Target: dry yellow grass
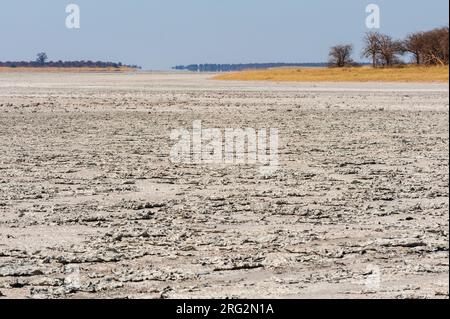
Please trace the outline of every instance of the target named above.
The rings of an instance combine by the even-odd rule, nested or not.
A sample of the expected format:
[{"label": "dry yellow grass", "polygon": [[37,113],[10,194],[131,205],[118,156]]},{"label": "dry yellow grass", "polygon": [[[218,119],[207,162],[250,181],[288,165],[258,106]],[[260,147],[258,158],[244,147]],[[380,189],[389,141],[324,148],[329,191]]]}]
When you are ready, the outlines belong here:
[{"label": "dry yellow grass", "polygon": [[41,67],[19,67],[15,68],[5,67],[0,67],[0,73],[14,73],[33,72],[40,73],[38,72],[47,73],[73,73],[96,72],[133,72],[137,70],[135,69],[126,67],[116,68],[111,67],[105,68],[86,67],[72,68],[45,67],[39,68]]},{"label": "dry yellow grass", "polygon": [[408,66],[409,67],[387,68],[358,67],[352,68],[284,68],[261,70],[251,70],[239,72],[223,74],[213,77],[217,80],[258,81],[291,82],[449,82],[449,66],[424,67]]}]

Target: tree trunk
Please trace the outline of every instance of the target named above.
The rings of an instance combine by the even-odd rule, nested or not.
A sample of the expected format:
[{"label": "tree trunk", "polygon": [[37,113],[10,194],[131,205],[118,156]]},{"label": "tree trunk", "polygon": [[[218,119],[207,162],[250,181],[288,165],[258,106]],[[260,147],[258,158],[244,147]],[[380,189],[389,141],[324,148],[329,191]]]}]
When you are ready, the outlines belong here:
[{"label": "tree trunk", "polygon": [[419,65],[421,64],[420,53],[418,52],[415,53],[416,59],[416,64]]}]

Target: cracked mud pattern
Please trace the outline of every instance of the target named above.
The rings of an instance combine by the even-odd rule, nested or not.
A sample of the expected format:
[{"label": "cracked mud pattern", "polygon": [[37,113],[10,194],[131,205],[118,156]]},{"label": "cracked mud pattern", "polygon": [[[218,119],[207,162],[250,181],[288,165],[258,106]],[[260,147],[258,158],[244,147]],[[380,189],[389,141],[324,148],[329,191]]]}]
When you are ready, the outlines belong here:
[{"label": "cracked mud pattern", "polygon": [[[211,81],[208,75],[149,74],[88,74],[0,74],[0,298],[179,298],[220,297],[319,298],[448,298],[449,264],[449,218],[448,169],[449,99],[447,85],[419,84],[289,84]],[[200,120],[205,128],[279,128],[281,170],[270,176],[259,175],[258,165],[197,165],[172,164],[169,159],[171,130],[182,127],[191,129],[193,120]]]}]

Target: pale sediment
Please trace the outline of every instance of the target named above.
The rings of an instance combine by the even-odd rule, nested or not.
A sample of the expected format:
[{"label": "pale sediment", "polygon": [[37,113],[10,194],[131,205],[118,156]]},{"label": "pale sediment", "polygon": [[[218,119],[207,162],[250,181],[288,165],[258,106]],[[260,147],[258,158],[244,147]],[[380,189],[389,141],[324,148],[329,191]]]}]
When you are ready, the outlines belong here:
[{"label": "pale sediment", "polygon": [[[289,84],[211,81],[204,75],[170,74],[0,74],[0,297],[64,298],[83,297],[187,298],[208,297],[313,297],[360,298],[387,297],[448,297],[448,132],[449,99],[447,85],[427,84]],[[195,119],[212,128],[278,128],[280,169],[271,176],[261,176],[256,165],[176,165],[170,162],[170,130],[182,127],[190,130]]]}]

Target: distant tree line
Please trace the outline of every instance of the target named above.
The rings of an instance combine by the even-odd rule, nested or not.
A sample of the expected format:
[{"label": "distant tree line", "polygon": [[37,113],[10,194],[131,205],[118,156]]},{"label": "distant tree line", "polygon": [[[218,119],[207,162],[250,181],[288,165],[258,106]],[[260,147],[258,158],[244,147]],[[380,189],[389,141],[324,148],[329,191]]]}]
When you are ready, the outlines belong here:
[{"label": "distant tree line", "polygon": [[47,67],[70,68],[79,68],[83,67],[100,68],[118,68],[125,67],[138,69],[142,68],[136,65],[125,65],[120,62],[119,63],[98,61],[60,61],[48,61],[48,57],[46,53],[42,52],[37,55],[36,61],[14,61],[0,62],[0,67],[9,67],[13,68],[20,67]]},{"label": "distant tree line", "polygon": [[249,64],[193,64],[185,66],[181,65],[173,67],[173,69],[178,70],[186,70],[194,72],[219,72],[240,71],[250,69],[265,69],[269,68],[292,67],[323,67],[327,65],[326,63],[253,63]]},{"label": "distant tree line", "polygon": [[[386,67],[404,64],[405,62],[403,58],[406,54],[413,57],[413,63],[419,65],[431,66],[432,65],[449,65],[449,27],[443,27],[424,32],[411,33],[405,39],[397,40],[388,35],[377,32],[370,32],[365,35],[364,40],[364,47],[361,55],[365,58],[369,58],[373,67]],[[330,49],[329,56],[329,66],[334,67],[342,67],[356,65],[351,57],[353,53],[353,46],[348,44],[334,46]]]}]

